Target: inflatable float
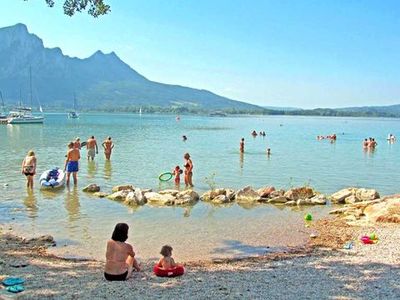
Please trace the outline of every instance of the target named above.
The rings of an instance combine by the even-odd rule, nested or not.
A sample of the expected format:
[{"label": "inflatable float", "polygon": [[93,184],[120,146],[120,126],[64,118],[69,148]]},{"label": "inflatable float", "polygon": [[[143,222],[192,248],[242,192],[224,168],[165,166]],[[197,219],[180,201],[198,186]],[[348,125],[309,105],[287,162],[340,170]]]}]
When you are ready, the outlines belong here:
[{"label": "inflatable float", "polygon": [[167,269],[165,269],[161,268],[159,264],[156,264],[153,269],[154,274],[159,277],[174,277],[183,275],[185,271],[184,267],[181,265],[179,265],[173,268]]},{"label": "inflatable float", "polygon": [[171,178],[172,180],[173,174],[170,172],[164,172],[166,173],[161,173],[158,178],[161,181],[165,182],[170,180]]},{"label": "inflatable float", "polygon": [[39,180],[42,189],[55,189],[64,187],[65,183],[65,172],[57,168],[53,168],[55,169],[48,170],[42,173]]}]

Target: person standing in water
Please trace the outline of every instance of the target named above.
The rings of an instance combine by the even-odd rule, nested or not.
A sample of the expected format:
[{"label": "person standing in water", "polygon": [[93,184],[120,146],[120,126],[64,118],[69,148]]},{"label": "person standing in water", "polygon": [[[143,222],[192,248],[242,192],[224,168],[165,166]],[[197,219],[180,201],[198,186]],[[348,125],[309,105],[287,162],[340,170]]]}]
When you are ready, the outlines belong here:
[{"label": "person standing in water", "polygon": [[184,178],[185,182],[185,186],[188,187],[188,186],[193,187],[192,179],[193,173],[192,174],[193,168],[193,164],[191,158],[190,160],[190,155],[189,153],[185,153],[184,155],[185,163],[184,168],[185,166],[185,176]]},{"label": "person standing in water", "polygon": [[244,144],[245,146],[244,138],[241,138],[240,145],[240,153],[244,153]]},{"label": "person standing in water", "polygon": [[90,159],[93,161],[95,157],[96,154],[98,154],[98,147],[97,142],[94,136],[91,136],[91,138],[89,138],[86,145],[87,149],[87,156],[89,161]]},{"label": "person standing in water", "polygon": [[107,160],[110,160],[110,155],[111,157],[112,150],[114,147],[114,145],[112,141],[110,136],[102,143],[102,147],[104,148],[104,153]]},{"label": "person standing in water", "polygon": [[75,140],[74,144],[74,148],[77,148],[79,151],[81,148],[80,138],[78,136]]},{"label": "person standing in water", "polygon": [[80,153],[79,149],[75,148],[74,147],[74,142],[70,142],[68,145],[69,150],[68,150],[64,168],[64,173],[66,170],[66,177],[67,175],[66,184],[69,185],[71,172],[73,176],[74,185],[78,184],[77,183],[77,173],[79,170],[79,165]]},{"label": "person standing in water", "polygon": [[37,162],[34,151],[30,150],[27,154],[22,163],[22,167],[21,172],[26,176],[27,180],[27,188],[29,189],[33,189],[33,178],[36,173],[36,166]]}]

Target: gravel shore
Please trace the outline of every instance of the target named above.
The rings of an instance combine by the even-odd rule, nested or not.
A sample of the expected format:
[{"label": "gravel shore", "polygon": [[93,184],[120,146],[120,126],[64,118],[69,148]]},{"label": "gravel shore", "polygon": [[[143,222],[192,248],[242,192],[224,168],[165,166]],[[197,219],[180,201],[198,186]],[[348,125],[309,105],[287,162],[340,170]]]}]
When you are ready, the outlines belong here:
[{"label": "gravel shore", "polygon": [[[177,278],[158,278],[151,273],[153,261],[143,262],[143,272],[136,273],[128,282],[106,282],[103,278],[103,263],[95,261],[77,261],[61,259],[47,254],[45,243],[35,242],[28,242],[9,234],[2,233],[0,239],[0,280],[7,276],[18,276],[26,279],[25,291],[17,295],[7,292],[4,288],[0,289],[0,299],[161,299],[212,299],[216,298],[231,299],[400,299],[400,284],[398,280],[400,273],[400,253],[399,249],[400,227],[393,225],[379,225],[379,227],[350,227],[338,219],[325,219],[317,222],[307,229],[318,236],[311,239],[307,247],[294,249],[281,253],[269,254],[261,257],[236,260],[201,261],[186,263],[187,274]],[[379,238],[379,243],[371,245],[364,245],[358,242],[361,235],[374,232]],[[354,240],[354,247],[349,250],[342,249],[344,242]]]}]

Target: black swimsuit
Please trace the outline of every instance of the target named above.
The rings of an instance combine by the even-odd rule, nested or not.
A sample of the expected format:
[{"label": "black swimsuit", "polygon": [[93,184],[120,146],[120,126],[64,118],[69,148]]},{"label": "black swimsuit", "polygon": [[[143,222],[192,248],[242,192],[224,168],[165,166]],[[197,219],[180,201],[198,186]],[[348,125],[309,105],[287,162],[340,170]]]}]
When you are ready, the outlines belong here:
[{"label": "black swimsuit", "polygon": [[124,281],[126,280],[128,275],[128,271],[124,272],[126,273],[116,275],[105,273],[107,272],[104,272],[104,276],[106,280],[111,281]]}]

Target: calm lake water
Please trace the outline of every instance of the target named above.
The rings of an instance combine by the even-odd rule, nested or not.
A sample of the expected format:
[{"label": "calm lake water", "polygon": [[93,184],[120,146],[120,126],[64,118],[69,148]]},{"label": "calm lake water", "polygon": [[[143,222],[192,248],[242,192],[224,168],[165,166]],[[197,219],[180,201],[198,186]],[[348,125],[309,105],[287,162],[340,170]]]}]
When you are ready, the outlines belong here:
[{"label": "calm lake water", "polygon": [[[131,208],[110,200],[94,198],[80,191],[88,183],[98,183],[104,191],[109,191],[113,185],[129,183],[142,188],[164,189],[173,187],[173,182],[160,184],[157,177],[161,172],[170,171],[177,165],[183,166],[183,154],[188,151],[193,159],[195,188],[199,193],[208,190],[211,183],[219,187],[240,188],[247,185],[258,187],[269,185],[286,188],[307,183],[323,193],[330,193],[347,186],[375,187],[382,194],[399,193],[400,167],[399,145],[387,143],[386,138],[389,133],[399,136],[399,120],[391,119],[300,117],[235,117],[217,118],[194,116],[182,116],[180,121],[169,115],[101,114],[82,114],[79,120],[68,120],[65,114],[47,114],[44,125],[0,125],[0,223],[9,225],[25,236],[47,233],[55,237],[59,245],[54,251],[65,254],[91,256],[102,259],[104,255],[104,246],[116,222],[126,222],[131,225],[130,239],[140,256],[146,259],[158,256],[159,248],[166,242],[175,248],[174,255],[180,260],[261,253],[266,250],[302,243],[308,234],[299,229],[305,211],[269,205],[242,207],[236,204],[223,208],[200,202],[192,208],[173,207],[159,208],[147,207]],[[81,161],[78,187],[55,192],[40,192],[36,175],[34,193],[28,193],[25,188],[25,178],[20,172],[21,162],[29,149],[34,149],[38,160],[38,174],[55,166],[63,167],[67,142],[78,136],[85,140],[93,134],[100,143],[109,135],[114,139],[115,147],[111,162],[106,162],[101,150],[94,162]],[[374,152],[364,152],[361,145],[363,139],[370,136],[377,138],[378,146]],[[338,134],[338,140],[333,144],[326,140],[317,141],[315,136],[333,134]],[[317,216],[325,215],[329,208],[305,208]],[[252,138],[249,133],[253,130],[267,132],[267,137]],[[245,153],[242,157],[238,151],[241,136],[245,138]],[[265,148],[271,148],[272,155],[267,157]],[[183,143],[181,136],[186,135],[189,139]]]}]

